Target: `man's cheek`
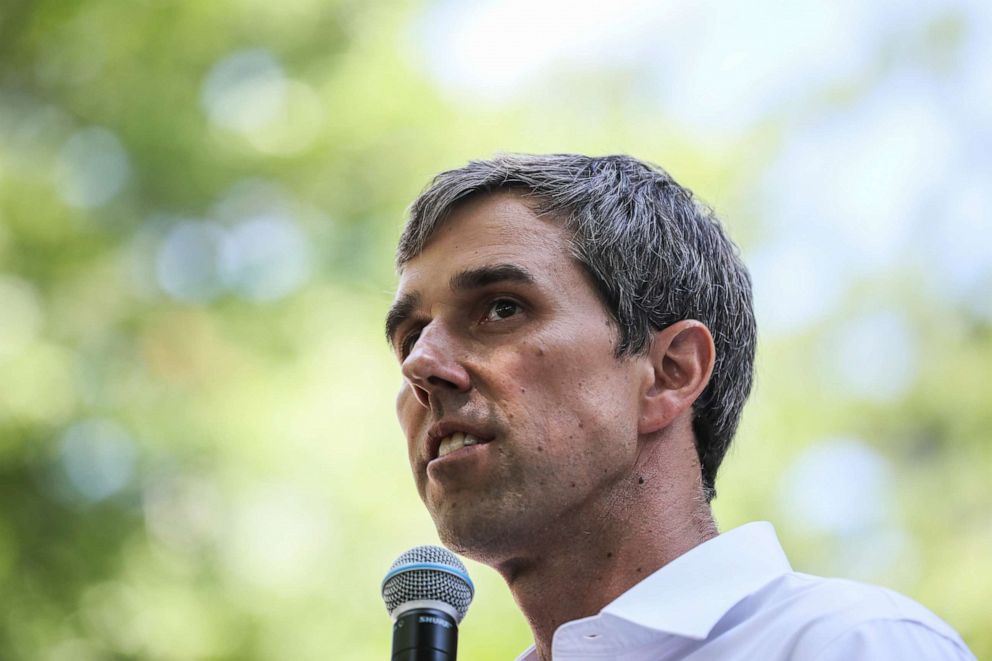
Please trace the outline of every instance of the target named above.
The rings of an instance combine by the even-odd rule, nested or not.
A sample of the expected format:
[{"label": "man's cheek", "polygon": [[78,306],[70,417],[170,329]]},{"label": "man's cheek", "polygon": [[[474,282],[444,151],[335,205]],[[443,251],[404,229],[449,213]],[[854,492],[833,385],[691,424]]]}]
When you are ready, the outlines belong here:
[{"label": "man's cheek", "polygon": [[420,426],[417,421],[423,417],[424,409],[417,400],[409,385],[405,383],[398,392],[396,400],[396,411],[399,424],[406,441],[409,460],[412,468],[416,469],[415,462],[418,452],[417,443],[417,431]]},{"label": "man's cheek", "polygon": [[398,389],[395,403],[397,416],[402,422],[402,414],[410,395],[411,395],[409,385],[405,380]]},{"label": "man's cheek", "polygon": [[404,383],[398,392],[396,399],[396,411],[398,420],[403,431],[408,437],[412,430],[411,427],[416,424],[416,419],[424,410],[416,398],[409,384]]}]

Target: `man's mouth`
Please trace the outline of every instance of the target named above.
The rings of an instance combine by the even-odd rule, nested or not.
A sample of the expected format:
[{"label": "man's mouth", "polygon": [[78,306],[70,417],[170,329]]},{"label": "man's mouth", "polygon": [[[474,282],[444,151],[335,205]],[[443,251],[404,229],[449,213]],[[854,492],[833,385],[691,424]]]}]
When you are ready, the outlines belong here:
[{"label": "man's mouth", "polygon": [[448,455],[468,447],[490,443],[494,438],[485,427],[474,425],[464,421],[447,420],[435,424],[428,431],[426,445],[426,463],[436,459],[441,459]]},{"label": "man's mouth", "polygon": [[461,432],[454,432],[441,440],[438,449],[438,458],[441,458],[464,447],[483,443],[484,442],[472,435]]}]

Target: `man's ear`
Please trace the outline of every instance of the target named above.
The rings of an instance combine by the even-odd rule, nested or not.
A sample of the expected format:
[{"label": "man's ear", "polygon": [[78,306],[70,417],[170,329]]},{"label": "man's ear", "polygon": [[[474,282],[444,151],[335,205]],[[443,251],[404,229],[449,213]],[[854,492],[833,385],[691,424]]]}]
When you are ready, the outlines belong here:
[{"label": "man's ear", "polygon": [[651,369],[641,396],[641,409],[638,429],[640,434],[648,434],[668,426],[683,413],[688,411],[709,382],[715,361],[715,347],[710,331],[703,323],[695,320],[681,320],[654,334],[647,356]]}]

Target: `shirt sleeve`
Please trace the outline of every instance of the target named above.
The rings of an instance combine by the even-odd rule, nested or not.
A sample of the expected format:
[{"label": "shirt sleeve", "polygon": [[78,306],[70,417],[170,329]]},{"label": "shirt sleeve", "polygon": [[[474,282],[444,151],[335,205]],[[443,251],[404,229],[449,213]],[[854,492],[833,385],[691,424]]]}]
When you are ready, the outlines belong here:
[{"label": "shirt sleeve", "polygon": [[976,661],[975,657],[957,636],[950,637],[924,624],[915,621],[881,619],[864,623],[835,638],[815,656],[814,661],[858,661],[862,660],[901,661],[908,659],[924,659],[928,661]]}]

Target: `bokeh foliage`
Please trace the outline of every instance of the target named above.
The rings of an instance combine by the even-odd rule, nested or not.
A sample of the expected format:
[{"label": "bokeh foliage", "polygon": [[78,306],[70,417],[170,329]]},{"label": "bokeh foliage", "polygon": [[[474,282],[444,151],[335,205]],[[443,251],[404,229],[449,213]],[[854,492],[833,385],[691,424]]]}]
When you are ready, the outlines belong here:
[{"label": "bokeh foliage", "polygon": [[[388,622],[377,595],[378,581],[396,554],[435,535],[415,496],[392,407],[399,374],[380,334],[394,282],[391,255],[406,205],[434,172],[495,151],[628,152],[662,164],[714,205],[749,258],[776,234],[752,193],[782,148],[791,115],[773,115],[731,138],[703,141],[666,120],[664,104],[647,102],[636,75],[572,67],[520,99],[494,103],[440,86],[417,55],[416,34],[431,5],[320,0],[216,2],[7,0],[0,8],[0,591],[0,657],[7,659],[383,659],[388,647]],[[980,658],[992,656],[992,636],[985,599],[992,594],[989,405],[992,342],[988,306],[963,304],[933,284],[937,264],[923,260],[859,274],[827,315],[799,329],[762,338],[757,389],[719,485],[717,513],[723,528],[757,518],[773,519],[798,570],[852,575],[889,585],[919,599],[958,629]],[[859,438],[882,468],[885,510],[861,520],[884,530],[808,525],[789,508],[789,469],[806,448],[834,437]],[[849,392],[834,366],[859,349],[840,328],[884,305],[908,322],[916,339],[913,378],[892,398]],[[894,61],[935,72],[966,65],[954,49],[969,28],[951,12],[919,34],[879,50],[870,76],[819,90],[797,117],[859,104]],[[474,659],[509,659],[528,643],[528,631],[498,576],[474,564],[478,601],[463,628],[462,645]],[[838,498],[853,487],[842,478],[824,489]]]}]

